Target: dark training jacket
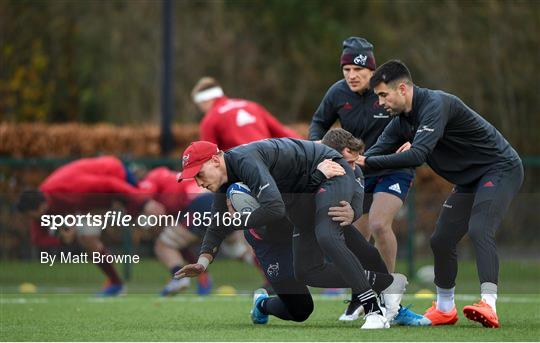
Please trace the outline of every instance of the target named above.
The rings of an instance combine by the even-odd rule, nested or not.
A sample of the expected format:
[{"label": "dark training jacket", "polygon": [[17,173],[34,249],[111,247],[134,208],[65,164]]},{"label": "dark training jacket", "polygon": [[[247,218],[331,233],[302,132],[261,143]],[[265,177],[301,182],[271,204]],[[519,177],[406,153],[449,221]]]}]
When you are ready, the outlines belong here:
[{"label": "dark training jacket", "polygon": [[[239,146],[224,153],[224,157],[227,170],[228,181],[215,196],[213,205],[212,212],[219,215],[227,212],[226,197],[226,191],[229,185],[236,182],[243,182],[249,187],[253,196],[258,200],[260,207],[251,213],[246,223],[243,216],[242,222],[246,224],[245,227],[237,227],[218,225],[214,219],[206,232],[201,248],[201,253],[208,253],[215,255],[222,240],[234,230],[249,228],[257,228],[257,232],[265,235],[263,227],[281,220],[286,216],[286,209],[283,197],[291,194],[308,193],[313,193],[324,179],[321,172],[317,170],[317,165],[325,159],[343,158],[338,152],[322,144],[296,139],[283,138],[281,139],[268,139]],[[290,240],[290,228],[283,227],[283,232],[268,232],[268,235],[287,235]]]},{"label": "dark training jacket", "polygon": [[[361,94],[351,91],[345,80],[342,79],[331,86],[325,95],[314,115],[309,130],[309,140],[320,140],[338,119],[343,129],[347,130],[357,138],[361,138],[365,145],[365,150],[368,150],[371,146],[375,144],[378,138],[392,118],[379,104],[377,95],[371,90],[367,90]],[[366,177],[385,175],[396,172],[396,170],[366,170]],[[414,175],[413,169],[407,168],[398,171]]]},{"label": "dark training jacket", "polygon": [[[425,162],[438,174],[454,184],[461,185],[468,185],[474,183],[488,171],[493,168],[506,168],[522,162],[517,153],[496,128],[477,113],[466,105],[456,96],[440,91],[421,88],[414,86],[413,100],[411,112],[401,114],[393,119],[380,136],[375,145],[366,151],[366,166],[371,169],[379,169],[413,167],[419,166]],[[399,153],[392,153],[406,141],[412,141],[412,146],[410,150]]]}]

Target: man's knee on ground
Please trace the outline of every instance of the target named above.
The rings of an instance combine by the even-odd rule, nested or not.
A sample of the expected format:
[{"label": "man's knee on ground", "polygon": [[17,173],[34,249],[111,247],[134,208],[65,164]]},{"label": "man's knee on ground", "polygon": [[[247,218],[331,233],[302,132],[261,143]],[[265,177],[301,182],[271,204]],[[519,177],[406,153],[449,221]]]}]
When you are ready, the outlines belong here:
[{"label": "man's knee on ground", "polygon": [[292,320],[296,322],[302,322],[308,319],[313,311],[314,309],[313,301],[309,298],[301,302],[296,306],[294,308],[288,309],[292,317]]}]

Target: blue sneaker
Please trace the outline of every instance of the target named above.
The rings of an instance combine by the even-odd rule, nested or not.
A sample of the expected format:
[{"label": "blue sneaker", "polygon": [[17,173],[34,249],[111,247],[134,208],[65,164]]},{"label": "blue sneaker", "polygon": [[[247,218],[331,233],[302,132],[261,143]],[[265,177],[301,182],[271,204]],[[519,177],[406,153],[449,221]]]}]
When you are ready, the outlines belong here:
[{"label": "blue sneaker", "polygon": [[112,297],[121,295],[123,290],[124,290],[124,286],[121,284],[108,284],[108,285],[104,287],[100,293],[98,293],[98,296],[103,297]]},{"label": "blue sneaker", "polygon": [[267,324],[269,319],[269,314],[264,314],[259,310],[258,305],[265,299],[269,298],[268,294],[266,290],[261,287],[254,292],[253,300],[253,304],[251,312],[250,311],[252,322],[255,324]]},{"label": "blue sneaker", "polygon": [[431,322],[429,319],[422,315],[417,314],[410,309],[411,304],[405,307],[401,306],[396,317],[392,320],[391,325],[415,326],[431,326]]}]

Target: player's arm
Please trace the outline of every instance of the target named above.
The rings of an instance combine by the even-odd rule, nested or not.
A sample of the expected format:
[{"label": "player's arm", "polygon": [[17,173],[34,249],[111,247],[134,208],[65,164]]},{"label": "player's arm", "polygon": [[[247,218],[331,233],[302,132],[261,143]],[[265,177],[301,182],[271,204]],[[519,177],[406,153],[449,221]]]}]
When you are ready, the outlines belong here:
[{"label": "player's arm", "polygon": [[326,133],[337,120],[338,118],[337,112],[334,105],[334,101],[332,101],[332,97],[331,88],[325,95],[319,106],[313,116],[312,121],[310,125],[308,137],[309,140],[321,140]]},{"label": "player's arm", "polygon": [[252,195],[256,198],[261,206],[248,215],[243,215],[243,219],[246,227],[260,227],[279,220],[285,216],[285,206],[279,190],[274,180],[267,167],[260,161],[247,157],[241,161],[240,168],[240,179],[250,188]]},{"label": "player's arm", "polygon": [[388,154],[393,153],[407,140],[402,133],[403,131],[402,124],[400,119],[401,118],[397,117],[392,119],[388,125],[385,128],[377,140],[375,144],[368,149],[364,154],[365,157],[384,155]]},{"label": "player's arm", "polygon": [[222,222],[217,218],[227,212],[226,197],[224,193],[216,193],[212,207],[212,220],[210,225],[207,229],[201,245],[200,255],[197,263],[187,265],[175,274],[175,278],[192,277],[196,276],[203,272],[207,269],[209,264],[213,261],[219,250],[220,245],[226,237],[234,231],[233,228],[220,225],[218,224]]},{"label": "player's arm", "polygon": [[424,110],[424,115],[419,114],[422,118],[409,149],[402,152],[379,156],[374,156],[370,149],[364,162],[368,168],[377,169],[391,169],[411,167],[416,167],[421,165],[426,161],[428,156],[433,150],[437,143],[444,133],[447,121],[447,111],[443,110],[442,104],[433,104]]}]

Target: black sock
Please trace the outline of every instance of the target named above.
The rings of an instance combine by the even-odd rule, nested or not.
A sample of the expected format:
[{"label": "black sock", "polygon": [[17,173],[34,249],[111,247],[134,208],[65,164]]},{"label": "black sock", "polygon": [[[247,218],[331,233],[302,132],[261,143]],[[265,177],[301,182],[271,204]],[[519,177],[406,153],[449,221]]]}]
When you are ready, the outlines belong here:
[{"label": "black sock", "polygon": [[366,276],[371,287],[377,294],[381,293],[384,289],[388,288],[393,281],[394,279],[392,275],[390,274],[386,274],[369,271],[364,271],[366,272]]},{"label": "black sock", "polygon": [[177,265],[173,267],[170,269],[171,276],[172,274],[173,278],[177,271],[179,271],[182,267],[179,265]]},{"label": "black sock", "polygon": [[358,298],[360,301],[364,309],[364,313],[367,314],[372,313],[370,312],[375,312],[382,315],[382,312],[377,301],[377,298],[374,291],[370,289],[370,290],[367,291],[359,295]]}]

